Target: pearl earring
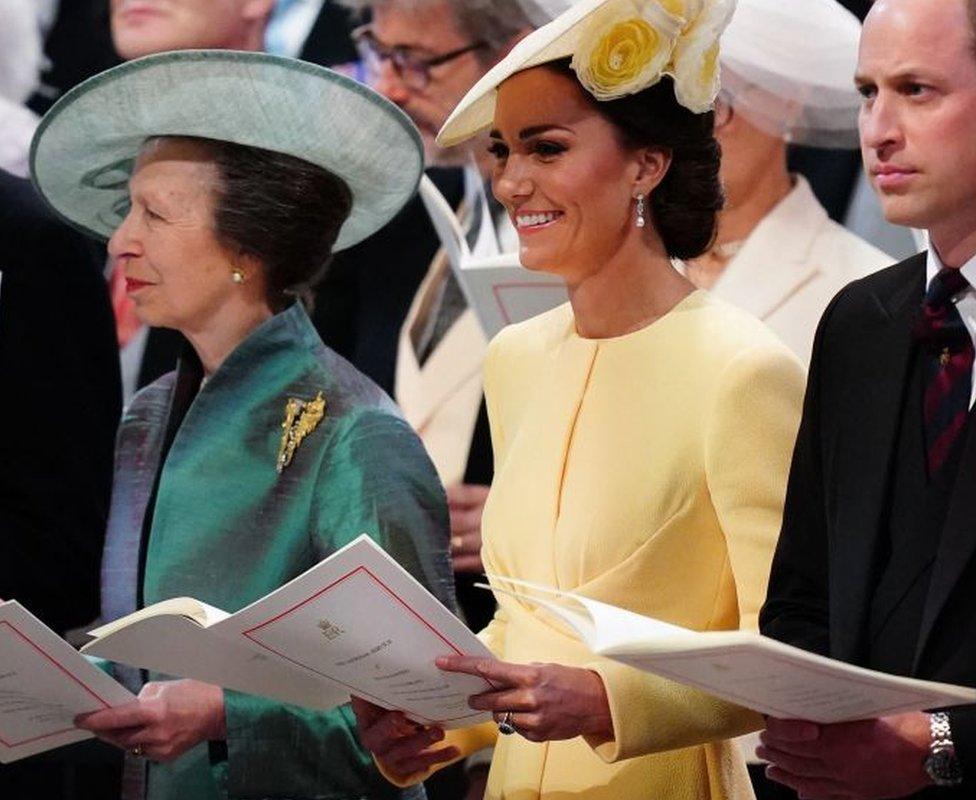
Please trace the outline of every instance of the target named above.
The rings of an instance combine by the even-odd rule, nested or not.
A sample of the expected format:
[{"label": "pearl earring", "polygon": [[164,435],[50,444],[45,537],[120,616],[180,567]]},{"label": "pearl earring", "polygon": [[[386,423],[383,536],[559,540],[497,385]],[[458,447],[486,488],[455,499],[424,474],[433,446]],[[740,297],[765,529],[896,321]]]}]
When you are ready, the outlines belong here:
[{"label": "pearl earring", "polygon": [[636,227],[641,228],[645,227],[646,222],[645,215],[645,206],[644,193],[639,193],[636,198]]},{"label": "pearl earring", "polygon": [[238,268],[234,268],[231,272],[231,277],[234,283],[239,285],[245,283],[246,279],[246,274],[242,269]]}]

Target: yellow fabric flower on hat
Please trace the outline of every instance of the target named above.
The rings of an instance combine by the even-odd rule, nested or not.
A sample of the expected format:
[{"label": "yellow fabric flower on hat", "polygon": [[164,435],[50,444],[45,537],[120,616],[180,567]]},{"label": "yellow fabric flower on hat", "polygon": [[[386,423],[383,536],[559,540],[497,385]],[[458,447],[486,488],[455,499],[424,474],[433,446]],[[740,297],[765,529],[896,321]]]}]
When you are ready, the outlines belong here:
[{"label": "yellow fabric flower on hat", "polygon": [[686,30],[695,23],[705,4],[705,0],[659,0],[662,6],[670,13],[674,16],[682,18],[684,22],[682,30]]},{"label": "yellow fabric flower on hat", "polygon": [[705,5],[694,22],[678,39],[673,52],[673,59],[669,71],[674,77],[676,98],[682,105],[696,113],[703,113],[711,109],[720,88],[720,36],[730,21],[735,7],[735,0],[706,0]]},{"label": "yellow fabric flower on hat", "polygon": [[[608,3],[599,13],[595,14],[581,35],[571,65],[583,86],[598,100],[608,100],[638,92],[657,83],[670,59],[684,20],[671,14],[659,0],[636,2],[632,0],[621,0],[615,3]],[[679,4],[684,0],[667,0]]]}]

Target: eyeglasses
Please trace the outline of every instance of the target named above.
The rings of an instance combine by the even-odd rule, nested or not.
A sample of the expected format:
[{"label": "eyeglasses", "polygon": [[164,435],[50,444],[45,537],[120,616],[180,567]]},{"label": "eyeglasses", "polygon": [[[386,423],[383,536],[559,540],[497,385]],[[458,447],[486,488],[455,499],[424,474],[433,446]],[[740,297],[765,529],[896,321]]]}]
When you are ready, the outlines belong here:
[{"label": "eyeglasses", "polygon": [[421,58],[411,53],[410,48],[398,45],[388,46],[377,40],[369,24],[356,28],[351,34],[370,77],[379,75],[383,61],[389,60],[394,72],[407,88],[417,91],[425,89],[431,81],[430,70],[458,58],[463,55],[487,47],[488,43],[484,41],[479,41],[440,55],[428,58]]}]

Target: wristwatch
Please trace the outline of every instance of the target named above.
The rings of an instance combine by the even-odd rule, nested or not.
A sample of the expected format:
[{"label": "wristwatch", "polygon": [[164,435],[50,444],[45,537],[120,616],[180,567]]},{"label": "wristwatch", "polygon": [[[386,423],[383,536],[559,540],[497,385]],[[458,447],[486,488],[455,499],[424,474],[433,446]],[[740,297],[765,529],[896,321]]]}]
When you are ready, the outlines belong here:
[{"label": "wristwatch", "polygon": [[930,725],[931,739],[929,747],[930,751],[924,762],[924,769],[936,786],[949,787],[959,786],[962,782],[963,778],[962,768],[956,756],[948,714],[941,712],[935,712],[930,715]]}]

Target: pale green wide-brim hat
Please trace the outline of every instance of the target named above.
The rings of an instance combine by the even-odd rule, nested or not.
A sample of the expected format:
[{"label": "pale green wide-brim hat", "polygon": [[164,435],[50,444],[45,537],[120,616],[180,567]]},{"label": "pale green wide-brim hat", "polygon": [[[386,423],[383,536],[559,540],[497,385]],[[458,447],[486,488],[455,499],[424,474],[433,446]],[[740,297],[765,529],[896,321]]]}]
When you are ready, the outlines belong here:
[{"label": "pale green wide-brim hat", "polygon": [[225,141],[286,154],[319,166],[343,179],[353,195],[352,211],[341,229],[334,250],[350,247],[385,226],[415,192],[423,170],[423,148],[419,133],[406,115],[379,94],[349,78],[317,65],[262,53],[215,50],[190,50],[157,54],[126,63],[91,78],[67,93],[44,117],[34,137],[30,157],[32,179],[38,191],[62,218],[91,235],[107,239],[123,220],[128,208],[128,184],[138,152],[147,138],[159,136],[189,136]]}]

